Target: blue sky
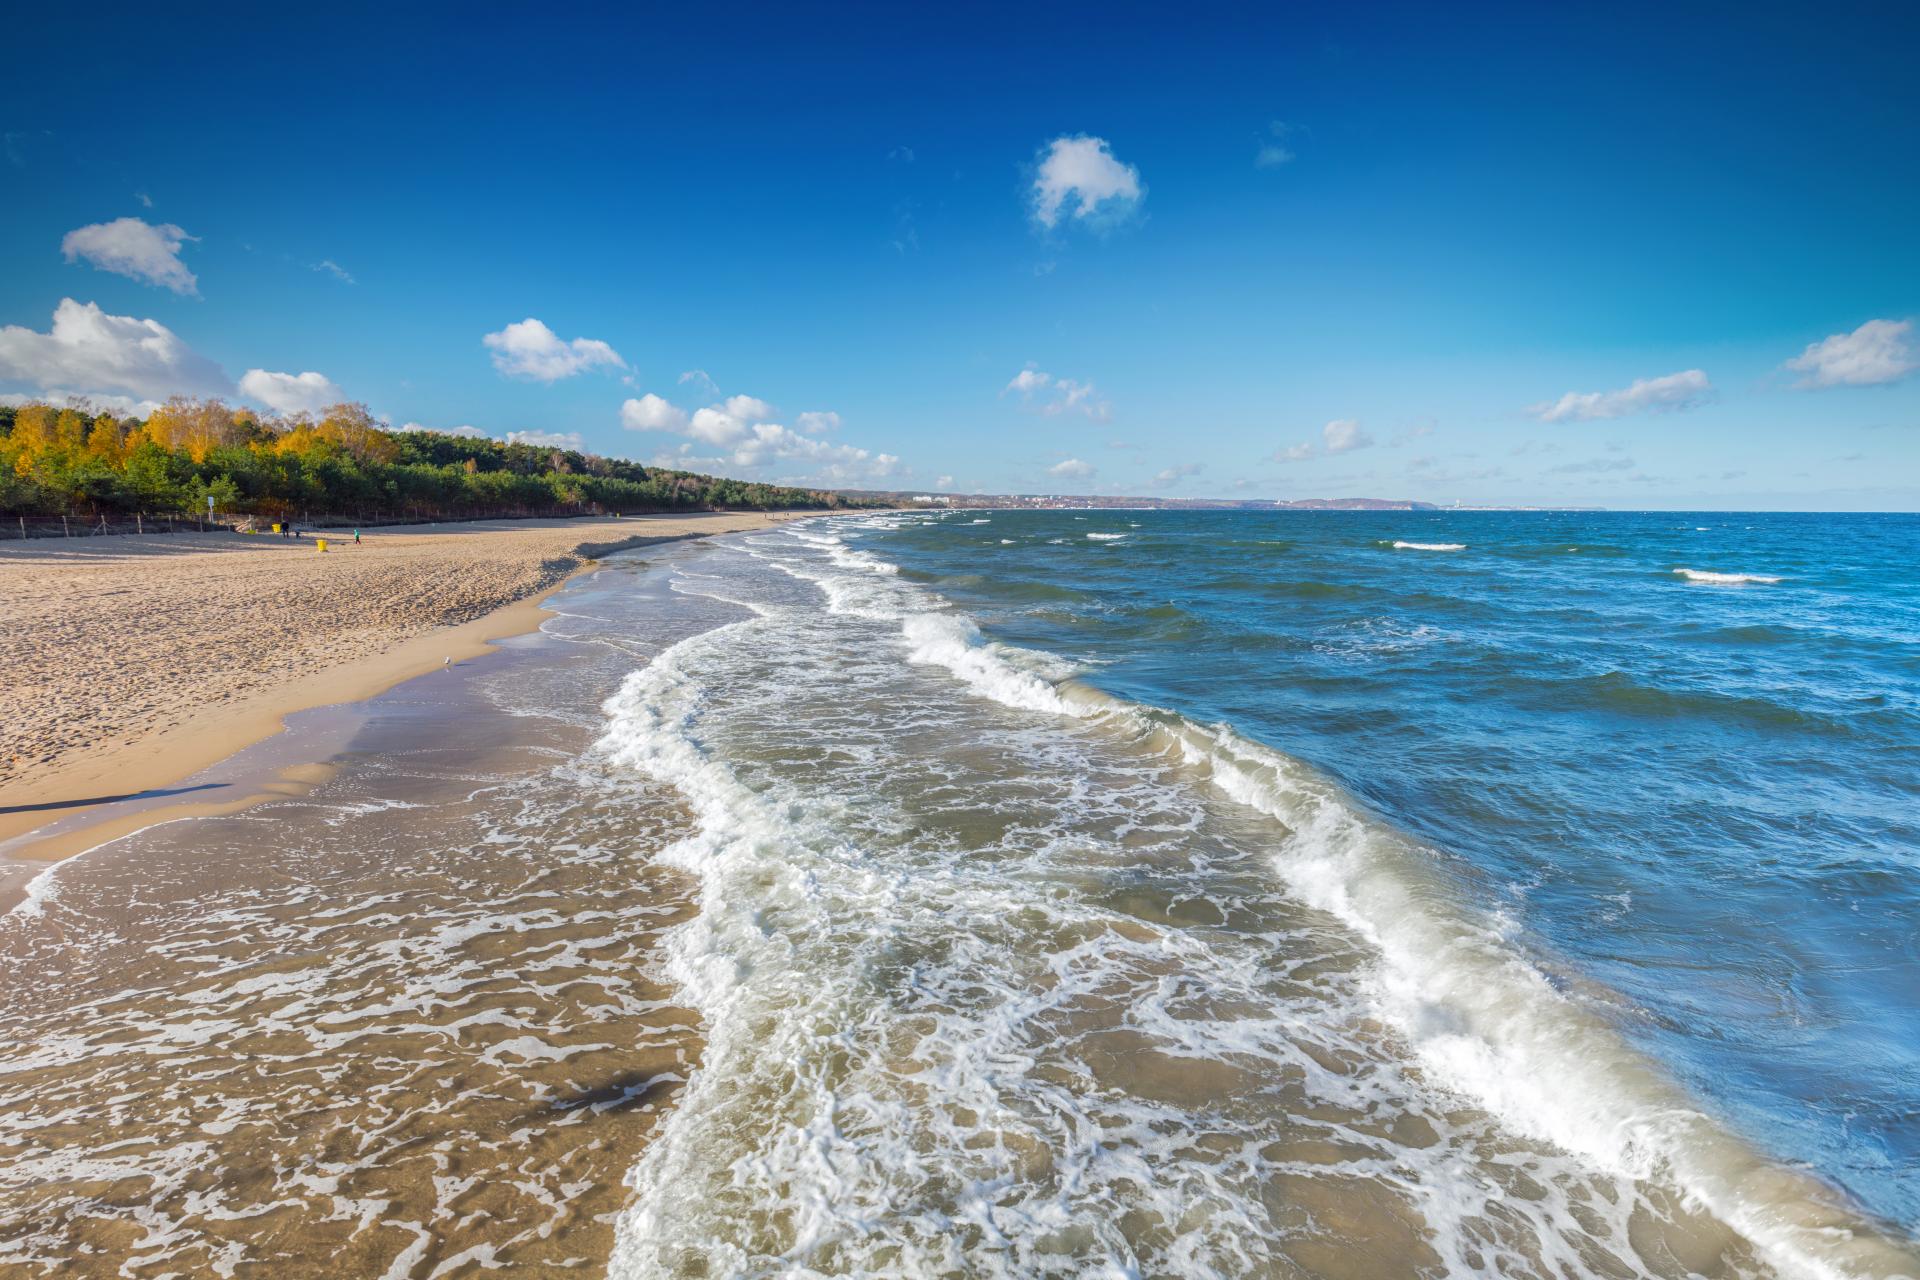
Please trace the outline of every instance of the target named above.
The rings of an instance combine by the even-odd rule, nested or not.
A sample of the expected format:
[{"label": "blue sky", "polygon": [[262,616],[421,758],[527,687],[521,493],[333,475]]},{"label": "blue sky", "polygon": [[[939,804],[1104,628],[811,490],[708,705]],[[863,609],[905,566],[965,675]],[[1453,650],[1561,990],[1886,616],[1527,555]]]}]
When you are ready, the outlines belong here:
[{"label": "blue sky", "polygon": [[1920,507],[1920,96],[1912,9],[1722,5],[1583,15],[1528,8],[1158,8],[1106,5],[567,13],[338,7],[324,18],[98,9],[17,17],[0,107],[9,195],[0,205],[0,391],[147,398],[193,390],[290,410],[338,391],[398,424],[547,433],[605,452],[739,475],[886,488],[1297,497],[1350,495],[1629,507]]}]

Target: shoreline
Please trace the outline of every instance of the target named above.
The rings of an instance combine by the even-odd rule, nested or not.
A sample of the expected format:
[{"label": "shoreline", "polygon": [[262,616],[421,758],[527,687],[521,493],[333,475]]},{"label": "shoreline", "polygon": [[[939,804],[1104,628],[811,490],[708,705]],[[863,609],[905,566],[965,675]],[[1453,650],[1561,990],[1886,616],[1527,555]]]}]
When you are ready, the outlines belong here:
[{"label": "shoreline", "polygon": [[[535,631],[552,613],[545,602],[613,553],[771,526],[817,513],[755,512],[630,518],[647,530],[595,541],[600,525],[583,528],[575,553],[583,559],[554,582],[471,620],[415,634],[372,654],[332,665],[203,709],[182,722],[128,742],[116,742],[80,751],[71,759],[0,786],[0,915],[14,910],[30,897],[29,885],[49,867],[155,825],[190,818],[230,814],[306,790],[327,776],[327,761],[294,761],[270,778],[255,780],[239,798],[157,805],[141,803],[284,732],[288,718],[302,712],[366,701],[452,662],[458,664],[496,651],[497,642]],[[687,531],[661,530],[660,522],[706,518],[723,527]],[[454,527],[453,534],[487,537]]]}]

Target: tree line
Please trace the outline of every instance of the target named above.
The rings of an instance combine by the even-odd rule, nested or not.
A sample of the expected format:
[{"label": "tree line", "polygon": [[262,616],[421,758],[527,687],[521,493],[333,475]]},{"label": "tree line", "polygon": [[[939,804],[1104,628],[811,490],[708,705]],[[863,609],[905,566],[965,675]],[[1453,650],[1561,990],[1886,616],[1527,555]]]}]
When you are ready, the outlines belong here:
[{"label": "tree line", "polygon": [[359,404],[336,404],[319,414],[269,418],[219,401],[174,398],[142,418],[117,416],[84,403],[0,406],[0,515],[91,517],[205,512],[210,497],[216,512],[274,517],[344,516],[361,520],[709,509],[827,508],[865,504],[828,491],[785,487],[655,468],[580,451],[435,432],[390,430]]}]

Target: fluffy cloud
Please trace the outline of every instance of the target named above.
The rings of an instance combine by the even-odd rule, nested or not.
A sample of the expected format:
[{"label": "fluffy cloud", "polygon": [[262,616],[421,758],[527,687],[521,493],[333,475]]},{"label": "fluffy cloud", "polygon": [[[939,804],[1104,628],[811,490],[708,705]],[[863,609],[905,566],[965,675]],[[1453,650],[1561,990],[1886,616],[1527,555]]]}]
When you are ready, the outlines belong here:
[{"label": "fluffy cloud", "polygon": [[775,415],[776,411],[772,405],[763,400],[745,395],[735,395],[727,398],[723,403],[724,410],[729,415],[742,420],[762,421],[770,419]]},{"label": "fluffy cloud", "polygon": [[1707,375],[1701,369],[1692,369],[1655,378],[1635,380],[1628,388],[1603,392],[1568,392],[1556,402],[1536,404],[1527,411],[1540,421],[1547,423],[1604,420],[1645,412],[1681,411],[1698,407],[1710,398],[1713,390]]},{"label": "fluffy cloud", "polygon": [[146,417],[162,406],[162,402],[153,400],[137,400],[131,396],[94,393],[81,393],[55,388],[36,393],[0,393],[0,405],[19,406],[31,403],[47,403],[55,405],[83,407],[94,412],[109,411],[122,417]]},{"label": "fluffy cloud", "polygon": [[770,403],[752,396],[736,395],[693,411],[691,415],[657,395],[647,394],[622,405],[622,424],[632,430],[672,432],[722,452],[719,456],[695,456],[692,444],[683,444],[677,452],[656,460],[658,465],[756,471],[784,464],[805,466],[808,474],[790,478],[836,484],[877,480],[906,473],[898,456],[820,439],[841,426],[840,415],[831,411],[814,411],[797,415],[798,430],[773,421],[777,411]]},{"label": "fluffy cloud", "polygon": [[1112,404],[1099,396],[1093,384],[1081,382],[1071,378],[1056,378],[1030,364],[1011,379],[1000,394],[1017,393],[1023,404],[1044,415],[1057,416],[1071,413],[1083,415],[1096,422],[1110,421]]},{"label": "fluffy cloud", "polygon": [[282,414],[317,413],[330,406],[344,401],[345,397],[337,385],[318,372],[308,371],[296,375],[255,368],[248,370],[239,381],[239,392]]},{"label": "fluffy cloud", "polygon": [[1836,334],[1807,346],[1801,355],[1786,362],[1785,367],[1805,375],[1797,384],[1805,389],[1852,385],[1877,385],[1897,381],[1920,367],[1910,335],[1913,321],[1873,320],[1867,321],[1850,333]]},{"label": "fluffy cloud", "polygon": [[160,322],[106,314],[95,303],[81,304],[68,297],[54,311],[50,333],[40,333],[21,326],[0,327],[0,380],[26,381],[42,388],[75,387],[87,394],[122,392],[142,400],[162,400],[173,394],[216,396],[232,394],[233,384],[217,365],[194,352]]},{"label": "fluffy cloud", "polygon": [[934,488],[938,491],[945,491],[953,488],[955,483],[954,477],[950,475],[942,475],[937,478]]},{"label": "fluffy cloud", "polygon": [[1176,465],[1163,469],[1154,476],[1152,483],[1158,487],[1169,487],[1176,484],[1183,479],[1200,473],[1203,469],[1203,464],[1190,463]]},{"label": "fluffy cloud", "polygon": [[83,226],[67,233],[62,241],[62,251],[68,263],[83,260],[95,267],[187,295],[197,294],[197,279],[178,258],[183,242],[196,239],[174,224],[153,225],[135,217],[123,217],[110,222]]},{"label": "fluffy cloud", "polygon": [[1041,153],[1032,192],[1034,218],[1047,228],[1055,228],[1064,213],[1078,220],[1101,224],[1122,220],[1136,209],[1145,192],[1137,169],[1116,160],[1107,141],[1090,135],[1056,137]]},{"label": "fluffy cloud", "polygon": [[1316,452],[1313,445],[1307,442],[1302,442],[1289,446],[1285,446],[1277,450],[1272,456],[1273,461],[1302,461],[1314,457]]},{"label": "fluffy cloud", "polygon": [[627,430],[681,432],[687,427],[688,417],[685,411],[656,395],[649,393],[635,399],[626,399],[621,408],[621,423]]},{"label": "fluffy cloud", "polygon": [[775,415],[774,407],[762,400],[746,395],[735,395],[718,404],[696,410],[684,429],[685,433],[702,442],[723,449],[734,449],[752,436],[756,425],[768,423]]},{"label": "fluffy cloud", "polygon": [[1325,449],[1328,454],[1337,454],[1369,447],[1375,442],[1366,434],[1357,420],[1335,420],[1327,423],[1322,430]]},{"label": "fluffy cloud", "polygon": [[815,474],[837,481],[884,478],[900,472],[900,458],[884,453],[876,454],[854,446],[831,443],[797,433],[780,424],[758,423],[750,428],[745,438],[736,445],[730,459],[736,466],[756,468],[778,461],[807,463]]},{"label": "fluffy cloud", "polygon": [[610,345],[602,341],[584,338],[564,341],[539,320],[530,317],[524,321],[510,324],[500,331],[483,335],[483,343],[491,350],[493,367],[505,376],[526,378],[550,383],[601,366],[626,368],[625,362]]},{"label": "fluffy cloud", "polygon": [[694,411],[685,433],[704,443],[721,448],[730,448],[744,439],[750,432],[750,425],[717,406],[709,406]]},{"label": "fluffy cloud", "polygon": [[1077,458],[1068,458],[1048,468],[1048,474],[1056,477],[1069,478],[1090,478],[1096,474],[1096,468],[1091,464]]},{"label": "fluffy cloud", "polygon": [[585,452],[587,447],[583,437],[577,433],[556,433],[539,430],[509,431],[503,438],[507,444],[522,444],[534,446]]}]

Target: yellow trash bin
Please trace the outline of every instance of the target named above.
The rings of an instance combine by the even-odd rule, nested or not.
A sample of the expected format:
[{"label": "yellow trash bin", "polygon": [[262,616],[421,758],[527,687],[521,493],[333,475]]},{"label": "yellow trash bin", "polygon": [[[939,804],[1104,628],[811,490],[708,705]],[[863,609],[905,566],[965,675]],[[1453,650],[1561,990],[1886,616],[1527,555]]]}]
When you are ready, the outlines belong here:
[{"label": "yellow trash bin", "polygon": [[272,532],[277,534],[282,532],[282,525],[279,523],[273,523],[271,527]]},{"label": "yellow trash bin", "polygon": [[326,538],[316,539],[316,547],[318,552],[326,552],[328,548]]}]

